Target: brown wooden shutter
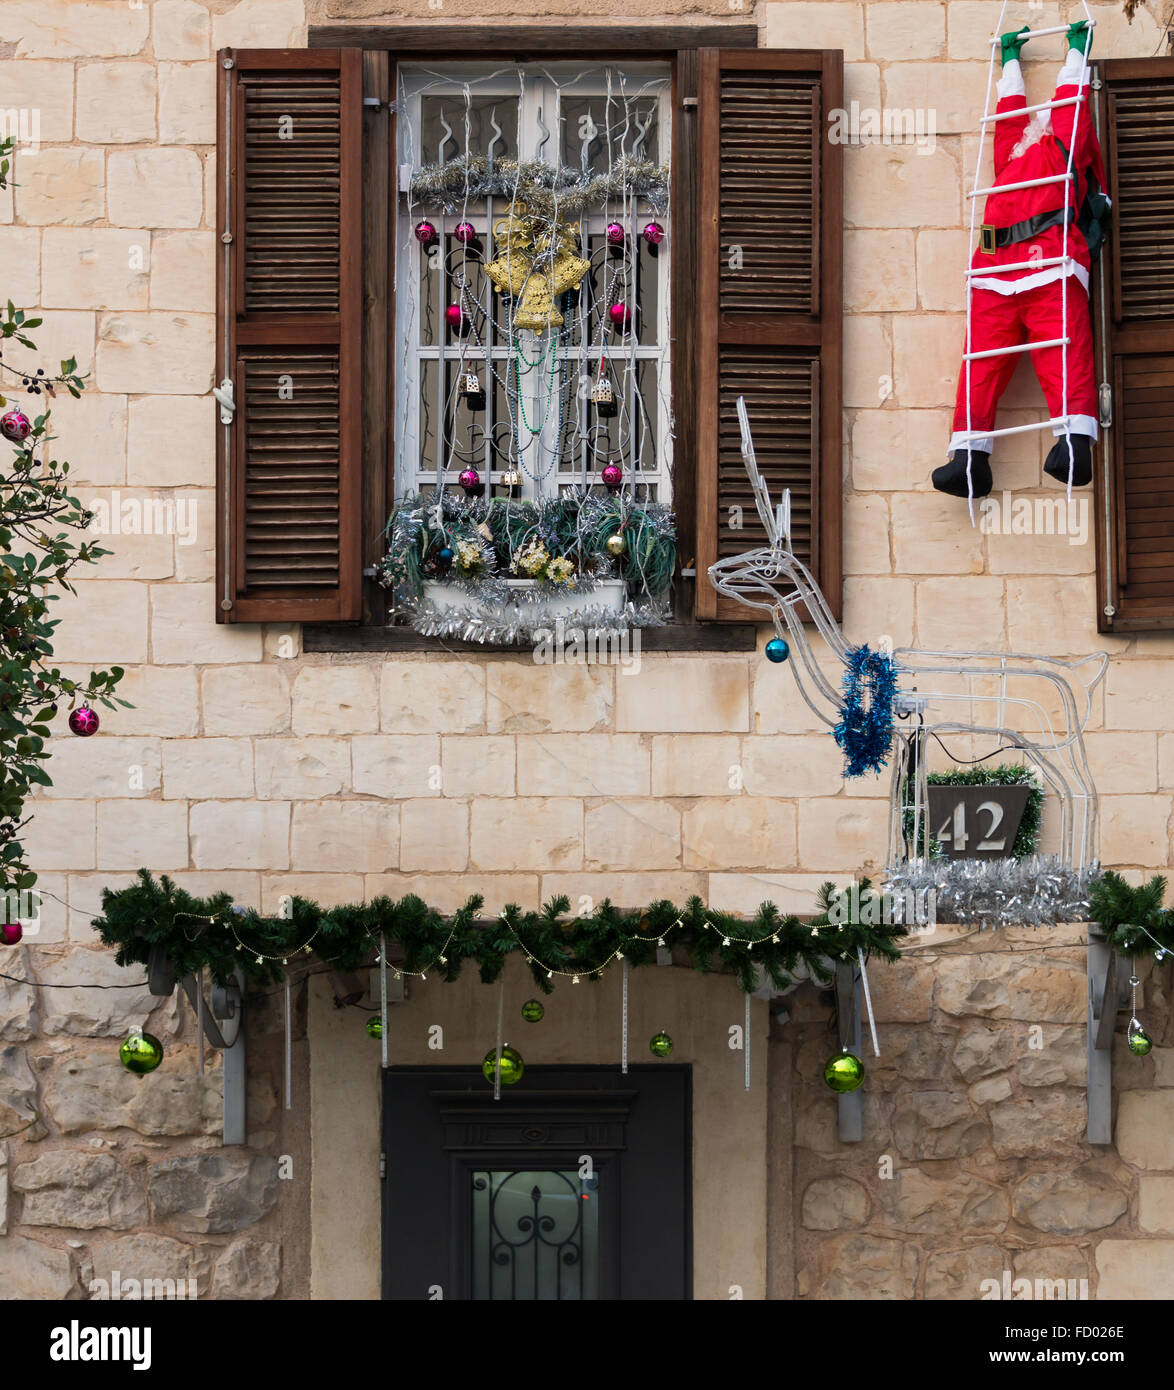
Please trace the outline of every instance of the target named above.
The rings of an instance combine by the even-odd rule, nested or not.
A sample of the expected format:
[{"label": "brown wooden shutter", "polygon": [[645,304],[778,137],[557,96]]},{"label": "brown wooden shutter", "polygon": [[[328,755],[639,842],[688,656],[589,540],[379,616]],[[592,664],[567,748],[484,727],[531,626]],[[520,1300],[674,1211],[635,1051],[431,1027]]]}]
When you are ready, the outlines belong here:
[{"label": "brown wooden shutter", "polygon": [[1099,109],[1113,212],[1113,227],[1092,306],[1098,330],[1098,379],[1111,387],[1112,423],[1102,439],[1102,469],[1098,468],[1098,620],[1101,631],[1128,632],[1174,628],[1174,263],[1169,242],[1174,219],[1174,59],[1108,61],[1103,64]]},{"label": "brown wooden shutter", "polygon": [[842,53],[744,50],[701,50],[699,78],[698,319],[697,335],[698,617],[746,622],[749,610],[715,594],[705,572],[715,560],[765,543],[741,460],[736,399],[745,395],[760,468],[776,503],[790,487],[795,552],[811,567],[837,617],[841,602],[841,534],[842,146],[828,140],[829,114],[842,106]]},{"label": "brown wooden shutter", "polygon": [[359,618],[361,598],[362,56],[359,50],[223,50],[219,55],[218,227],[221,235],[217,379],[232,381],[235,417],[218,431],[218,545],[217,618],[227,622],[347,620]]}]

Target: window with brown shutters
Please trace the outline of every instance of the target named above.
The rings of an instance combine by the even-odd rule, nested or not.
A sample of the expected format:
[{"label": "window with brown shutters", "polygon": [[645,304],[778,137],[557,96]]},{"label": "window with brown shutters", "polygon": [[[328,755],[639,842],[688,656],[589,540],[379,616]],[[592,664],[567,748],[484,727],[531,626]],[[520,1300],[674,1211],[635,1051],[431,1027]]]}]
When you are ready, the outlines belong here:
[{"label": "window with brown shutters", "polygon": [[1174,59],[1108,61],[1102,64],[1098,108],[1113,206],[1113,224],[1093,304],[1103,405],[1111,417],[1104,433],[1097,479],[1098,515],[1098,621],[1102,631],[1128,632],[1174,628],[1174,261],[1169,252],[1169,229],[1174,223]]},{"label": "window with brown shutters", "polygon": [[842,103],[842,54],[829,52],[703,50],[700,56],[697,422],[698,613],[701,617],[745,621],[745,610],[716,595],[704,573],[715,560],[766,543],[742,464],[736,400],[745,396],[759,467],[776,501],[790,488],[794,550],[818,577],[826,597],[838,615],[841,595],[841,147],[828,138],[829,115]]},{"label": "window with brown shutters", "polygon": [[218,618],[227,622],[334,620],[358,618],[361,586],[360,518],[361,474],[361,54],[357,51],[226,51],[220,52],[219,295],[221,303],[218,349]]},{"label": "window with brown shutters", "polygon": [[[437,57],[433,25],[363,29],[311,28],[309,50],[239,50],[220,53],[218,412],[218,618],[227,622],[285,621],[387,625],[388,595],[371,576],[386,547],[384,528],[394,499],[395,283],[394,210],[402,172],[396,167],[397,62]],[[675,588],[674,621],[687,629],[680,644],[704,646],[695,619],[734,620],[725,641],[748,643],[747,611],[725,611],[706,582],[707,565],[760,539],[738,451],[735,398],[747,396],[761,468],[774,492],[791,487],[796,549],[815,569],[834,608],[840,596],[840,149],[827,140],[828,113],[841,104],[842,54],[757,50],[754,25],[716,25],[727,48],[710,48],[707,26],[616,29],[511,26],[509,31],[446,29],[445,57],[590,61],[635,53],[672,61],[672,299],[673,493],[683,574]],[[322,650],[347,646],[346,629],[319,629]]]}]

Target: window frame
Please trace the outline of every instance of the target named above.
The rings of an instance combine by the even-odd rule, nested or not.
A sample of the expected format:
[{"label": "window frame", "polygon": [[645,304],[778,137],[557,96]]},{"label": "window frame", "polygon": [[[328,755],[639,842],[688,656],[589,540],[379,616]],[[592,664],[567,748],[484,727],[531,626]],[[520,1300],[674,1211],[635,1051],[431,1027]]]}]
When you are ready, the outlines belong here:
[{"label": "window frame", "polygon": [[[680,568],[672,591],[673,623],[641,632],[647,650],[708,651],[754,651],[760,637],[758,624],[702,621],[696,617],[697,415],[693,409],[676,409],[676,403],[696,399],[697,315],[689,310],[695,293],[697,266],[697,218],[680,216],[682,209],[695,207],[701,183],[697,165],[699,49],[758,49],[760,32],[756,24],[717,22],[704,25],[445,25],[443,48],[435,25],[318,25],[308,28],[308,48],[361,48],[364,98],[363,185],[363,430],[362,510],[363,610],[359,622],[310,624],[303,627],[303,649],[318,652],[467,650],[475,653],[516,652],[516,648],[439,643],[406,627],[388,627],[389,596],[374,580],[374,566],[383,553],[384,531],[395,493],[394,396],[391,378],[396,317],[393,224],[396,198],[391,153],[396,147],[395,65],[398,60],[450,62],[468,54],[497,62],[667,60],[671,66],[671,205],[676,211],[670,296],[672,400],[674,404],[672,484],[680,547]],[[374,381],[385,383],[382,391],[369,389]]]}]

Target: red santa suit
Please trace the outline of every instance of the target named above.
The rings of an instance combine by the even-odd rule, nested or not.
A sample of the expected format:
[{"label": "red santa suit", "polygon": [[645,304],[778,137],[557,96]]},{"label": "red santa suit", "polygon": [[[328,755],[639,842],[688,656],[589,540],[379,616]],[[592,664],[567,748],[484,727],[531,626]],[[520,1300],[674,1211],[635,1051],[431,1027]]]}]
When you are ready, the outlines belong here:
[{"label": "red santa suit", "polygon": [[[1078,49],[1070,49],[1057,81],[1055,100],[1082,96],[1079,103],[994,122],[995,186],[1066,173],[1071,149],[1073,174],[1067,199],[1069,222],[1065,239],[1065,182],[988,194],[982,236],[971,263],[974,269],[1063,256],[1066,248],[1071,263],[971,277],[971,352],[1068,337],[1066,405],[1061,346],[1034,350],[1031,358],[1052,418],[1067,416],[1071,433],[1097,438],[1097,406],[1088,294],[1091,263],[1087,241],[1077,223],[1092,178],[1098,191],[1106,187],[1101,155],[1087,99],[1089,72]],[[962,432],[994,430],[997,404],[1023,354],[1011,353],[962,363],[950,449],[967,448]],[[1027,101],[1020,64],[1012,58],[1005,63],[998,85],[997,114],[1022,110]],[[993,438],[981,435],[969,442],[970,449],[991,453]],[[1052,434],[1062,437],[1066,427],[1057,424]]]}]

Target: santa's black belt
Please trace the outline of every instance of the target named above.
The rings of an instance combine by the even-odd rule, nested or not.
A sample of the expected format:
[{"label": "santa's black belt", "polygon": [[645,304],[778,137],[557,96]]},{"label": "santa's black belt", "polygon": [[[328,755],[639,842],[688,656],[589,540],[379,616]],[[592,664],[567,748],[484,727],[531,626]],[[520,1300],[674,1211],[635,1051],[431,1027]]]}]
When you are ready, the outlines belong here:
[{"label": "santa's black belt", "polygon": [[1033,238],[1051,227],[1076,220],[1077,210],[1071,206],[1066,209],[1058,209],[1051,212],[1039,214],[1006,227],[997,228],[990,224],[983,224],[980,229],[980,250],[986,254],[994,254],[997,249]]}]

